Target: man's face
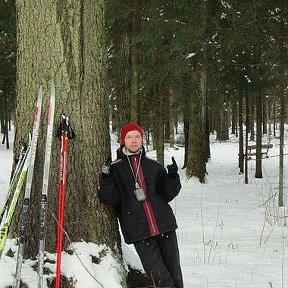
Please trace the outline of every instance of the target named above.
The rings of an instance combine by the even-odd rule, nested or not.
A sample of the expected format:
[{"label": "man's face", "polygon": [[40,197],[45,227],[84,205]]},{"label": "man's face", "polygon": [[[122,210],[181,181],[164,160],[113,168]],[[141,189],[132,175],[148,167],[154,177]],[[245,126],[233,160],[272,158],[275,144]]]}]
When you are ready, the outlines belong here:
[{"label": "man's face", "polygon": [[138,151],[141,148],[142,144],[142,139],[141,135],[138,130],[133,130],[128,132],[125,137],[125,148],[130,152],[134,153]]}]

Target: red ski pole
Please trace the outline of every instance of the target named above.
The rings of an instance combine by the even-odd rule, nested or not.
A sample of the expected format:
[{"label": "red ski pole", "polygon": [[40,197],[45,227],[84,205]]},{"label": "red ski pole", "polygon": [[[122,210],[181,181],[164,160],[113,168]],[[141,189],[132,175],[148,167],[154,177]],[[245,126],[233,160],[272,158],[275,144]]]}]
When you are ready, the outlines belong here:
[{"label": "red ski pole", "polygon": [[[60,126],[58,130],[58,135],[61,135],[61,140],[60,160],[59,183],[58,207],[58,214],[57,237],[57,246],[56,251],[57,255],[56,262],[56,281],[55,288],[60,288],[61,278],[61,265],[62,255],[63,239],[64,219],[65,201],[66,183],[67,171],[68,149],[68,139],[71,139],[75,137],[73,130],[70,135],[69,132],[68,117],[63,114],[61,117],[61,121]],[[61,130],[61,134],[60,133]]]}]

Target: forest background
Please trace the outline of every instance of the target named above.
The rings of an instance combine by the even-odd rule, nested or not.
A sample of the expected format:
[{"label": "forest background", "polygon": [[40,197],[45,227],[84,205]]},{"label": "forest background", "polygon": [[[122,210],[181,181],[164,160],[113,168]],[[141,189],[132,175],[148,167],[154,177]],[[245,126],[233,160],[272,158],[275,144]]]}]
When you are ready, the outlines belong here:
[{"label": "forest background", "polygon": [[[50,81],[55,79],[57,91],[56,116],[64,111],[71,117],[77,136],[71,147],[72,152],[69,158],[70,183],[68,190],[67,225],[74,239],[85,239],[113,247],[119,242],[119,235],[113,211],[101,206],[95,198],[95,189],[98,185],[98,175],[102,164],[110,153],[109,124],[111,120],[113,131],[119,131],[125,122],[136,121],[145,129],[147,145],[152,144],[157,153],[159,163],[164,163],[164,143],[170,142],[171,147],[185,145],[185,165],[187,177],[197,177],[201,183],[205,183],[206,165],[210,157],[209,135],[215,132],[219,141],[229,140],[229,131],[239,139],[239,173],[247,173],[247,141],[256,141],[256,162],[255,177],[262,178],[261,150],[263,145],[263,135],[275,137],[277,124],[280,131],[280,155],[279,176],[283,175],[283,169],[284,125],[287,120],[287,23],[288,12],[287,1],[254,0],[250,1],[142,1],[136,0],[126,1],[43,1],[39,3],[7,0],[0,3],[0,112],[3,143],[9,146],[8,131],[12,119],[16,128],[14,154],[19,153],[20,142],[27,139],[32,126],[32,117],[38,86],[44,84],[44,93],[49,93]],[[36,172],[33,190],[41,190],[41,184],[45,139],[45,127],[43,123],[36,163]],[[50,189],[57,187],[58,160],[57,156],[58,146],[53,143]],[[47,227],[49,233],[48,250],[55,246],[55,226]],[[27,239],[37,239],[37,223],[33,223],[27,232]],[[174,144],[179,123],[184,127],[184,137]],[[28,258],[37,252],[37,240],[26,251]],[[280,180],[279,205],[283,205],[283,185]],[[17,235],[20,220],[14,222],[12,232]],[[39,213],[38,205],[31,204],[31,213]],[[81,208],[88,204],[92,209],[83,214]],[[80,224],[88,221],[92,225],[90,230]],[[57,200],[51,197],[50,202],[52,207]],[[111,225],[104,225],[109,217]],[[73,215],[81,215],[77,221]],[[19,207],[16,216],[22,213]]]}]

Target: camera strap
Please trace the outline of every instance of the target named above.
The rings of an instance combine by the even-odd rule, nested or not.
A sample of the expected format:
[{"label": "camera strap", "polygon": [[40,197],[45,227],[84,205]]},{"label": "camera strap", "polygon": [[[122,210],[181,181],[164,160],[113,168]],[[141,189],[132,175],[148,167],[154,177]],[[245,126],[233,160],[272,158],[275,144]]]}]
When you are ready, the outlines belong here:
[{"label": "camera strap", "polygon": [[[134,172],[134,170],[130,160],[129,156],[126,154],[130,168],[133,176],[135,180],[135,187],[136,189],[140,188],[140,186],[138,182],[138,178],[140,165],[142,154],[142,148],[139,152],[139,159],[138,163],[135,164],[137,165],[136,168],[136,172]],[[136,156],[137,155],[133,156],[136,158]],[[135,163],[136,161],[136,160],[135,158]]]}]

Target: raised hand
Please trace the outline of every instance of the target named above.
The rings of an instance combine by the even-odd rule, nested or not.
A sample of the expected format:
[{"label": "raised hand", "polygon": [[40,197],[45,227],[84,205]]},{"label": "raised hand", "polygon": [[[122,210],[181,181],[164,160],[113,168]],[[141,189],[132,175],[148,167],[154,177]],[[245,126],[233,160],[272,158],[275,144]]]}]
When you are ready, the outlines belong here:
[{"label": "raised hand", "polygon": [[172,178],[177,178],[179,176],[178,173],[178,167],[176,162],[173,156],[172,159],[172,164],[168,165],[167,164],[168,175]]}]

